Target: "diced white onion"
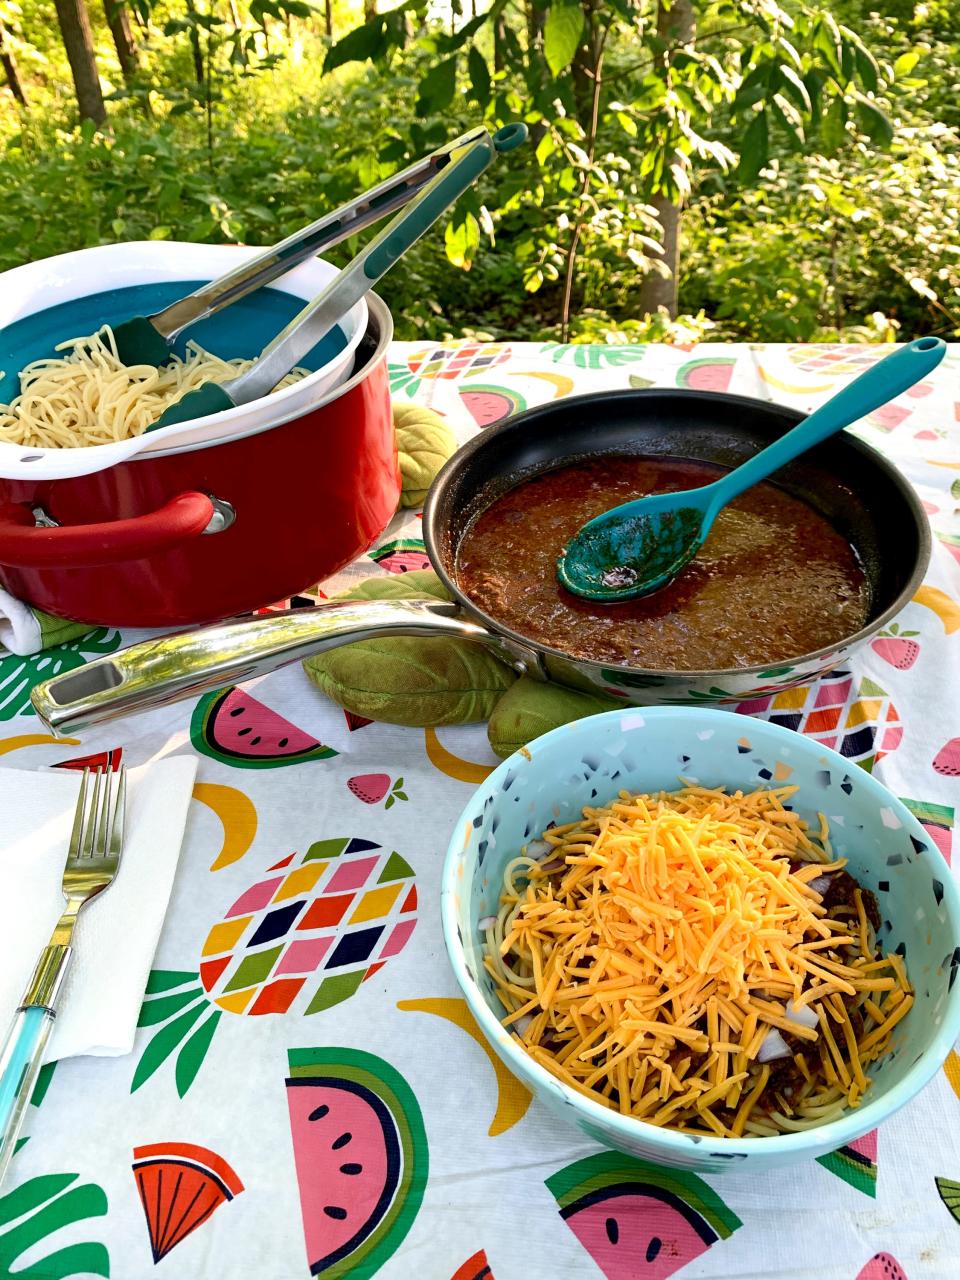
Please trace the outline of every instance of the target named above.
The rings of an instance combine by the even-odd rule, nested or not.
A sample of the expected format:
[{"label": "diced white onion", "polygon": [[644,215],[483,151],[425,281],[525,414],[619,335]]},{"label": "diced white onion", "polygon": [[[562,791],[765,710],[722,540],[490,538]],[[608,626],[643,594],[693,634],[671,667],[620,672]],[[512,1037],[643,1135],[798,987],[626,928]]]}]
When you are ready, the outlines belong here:
[{"label": "diced white onion", "polygon": [[796,1009],[792,1000],[786,1004],[786,1019],[814,1030],[819,1024],[819,1020],[815,1011],[807,1005]]},{"label": "diced white onion", "polygon": [[777,1028],[771,1028],[762,1043],[757,1056],[760,1063],[764,1063],[791,1056],[791,1050]]},{"label": "diced white onion", "polygon": [[515,1021],[514,1027],[517,1034],[522,1037],[530,1025],[533,1020],[533,1015],[529,1014],[525,1014]]},{"label": "diced white onion", "polygon": [[526,847],[526,856],[537,861],[545,854],[551,852],[553,847],[545,840],[537,839],[529,842]]},{"label": "diced white onion", "polygon": [[822,875],[808,882],[808,887],[817,893],[821,895],[825,894],[830,885],[831,881],[830,875]]},{"label": "diced white onion", "polygon": [[482,918],[478,921],[478,927],[482,932],[493,927],[496,923],[497,917],[493,915],[489,915]]}]

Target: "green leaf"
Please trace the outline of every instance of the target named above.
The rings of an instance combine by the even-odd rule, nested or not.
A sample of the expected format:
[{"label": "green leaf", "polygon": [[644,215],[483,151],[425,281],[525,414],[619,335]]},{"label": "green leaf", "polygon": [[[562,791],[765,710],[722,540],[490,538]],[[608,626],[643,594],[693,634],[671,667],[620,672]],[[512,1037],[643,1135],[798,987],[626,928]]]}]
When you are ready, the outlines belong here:
[{"label": "green leaf", "polygon": [[918,52],[911,50],[900,55],[895,61],[893,65],[894,74],[898,77],[907,76],[913,71],[920,59],[920,55]]},{"label": "green leaf", "polygon": [[884,112],[879,109],[875,104],[864,99],[858,99],[855,106],[858,122],[862,130],[875,144],[883,149],[888,149],[893,140],[893,127],[891,122]]},{"label": "green leaf", "polygon": [[199,1003],[160,1029],[147,1044],[135,1071],[131,1085],[131,1093],[140,1088],[175,1050],[193,1025],[209,1006],[205,1004]]},{"label": "green leaf", "polygon": [[416,108],[418,114],[424,115],[440,111],[449,106],[453,99],[456,89],[456,66],[457,60],[455,56],[433,66],[420,83],[419,96]]},{"label": "green leaf", "polygon": [[148,996],[190,983],[198,981],[199,977],[198,972],[154,970],[149,975],[145,991]]},{"label": "green leaf", "polygon": [[871,93],[877,93],[879,81],[879,67],[873,55],[859,43],[854,46],[855,60],[858,75],[861,83],[866,90]]},{"label": "green leaf", "polygon": [[164,1022],[204,994],[201,988],[197,986],[186,990],[144,1001],[139,1016],[138,1027],[149,1026]]},{"label": "green leaf", "polygon": [[195,1030],[186,1042],[177,1057],[175,1079],[178,1095],[182,1099],[193,1082],[202,1064],[222,1014],[222,1010],[214,1010],[208,1019]]},{"label": "green leaf", "polygon": [[480,243],[479,223],[473,213],[468,213],[458,220],[452,219],[447,222],[444,235],[446,256],[452,265],[467,270],[472,264],[473,257]]},{"label": "green leaf", "polygon": [[[62,1280],[79,1275],[109,1277],[110,1271],[108,1251],[102,1244],[90,1242],[70,1244],[38,1259],[33,1251],[40,1242],[56,1232],[89,1218],[105,1216],[108,1209],[107,1198],[101,1187],[93,1184],[72,1185],[80,1175],[74,1174],[37,1176],[0,1198],[0,1223],[16,1221],[16,1225],[0,1233],[0,1275],[28,1280]],[[29,1250],[33,1259],[26,1265],[15,1265]]]},{"label": "green leaf", "polygon": [[826,146],[831,153],[841,147],[846,139],[845,125],[847,117],[847,105],[841,97],[836,97],[823,116],[821,124],[821,135]]},{"label": "green leaf", "polygon": [[811,99],[806,85],[794,68],[786,64],[781,64],[779,70],[785,92],[792,98],[799,109],[808,112],[812,110]]},{"label": "green leaf", "polygon": [[747,128],[740,144],[740,160],[736,175],[742,185],[749,185],[756,181],[769,156],[769,128],[766,112],[762,110],[755,114]]},{"label": "green leaf", "polygon": [[341,66],[353,61],[363,61],[374,58],[381,52],[383,44],[383,21],[378,17],[372,21],[354,29],[331,47],[326,56],[323,67],[323,75]]},{"label": "green leaf", "polygon": [[468,54],[467,64],[474,98],[484,108],[490,100],[491,79],[488,67],[485,59],[476,47],[472,45]]},{"label": "green leaf", "polygon": [[554,76],[559,76],[571,63],[576,52],[584,26],[584,15],[579,3],[571,3],[565,2],[552,4],[547,15],[544,31],[544,53],[549,67]]}]

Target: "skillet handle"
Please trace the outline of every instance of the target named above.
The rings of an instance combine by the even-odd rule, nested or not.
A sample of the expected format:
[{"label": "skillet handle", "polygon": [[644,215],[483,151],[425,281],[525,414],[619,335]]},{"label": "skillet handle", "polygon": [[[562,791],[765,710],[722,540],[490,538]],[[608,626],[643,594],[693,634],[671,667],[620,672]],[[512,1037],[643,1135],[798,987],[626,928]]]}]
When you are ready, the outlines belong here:
[{"label": "skillet handle", "polygon": [[37,527],[30,509],[13,504],[0,505],[0,564],[23,568],[84,567],[118,563],[138,559],[171,549],[203,534],[218,511],[209,495],[197,492],[186,492],[172,499],[156,511],[137,517],[91,524],[56,527]]},{"label": "skillet handle", "polygon": [[458,616],[460,607],[452,601],[363,600],[326,603],[311,609],[296,610],[230,622],[148,640],[36,686],[30,698],[39,717],[55,733],[64,734],[251,678],[320,652],[373,637],[414,635],[471,639],[492,647],[504,662],[525,670],[524,656],[495,634]]}]

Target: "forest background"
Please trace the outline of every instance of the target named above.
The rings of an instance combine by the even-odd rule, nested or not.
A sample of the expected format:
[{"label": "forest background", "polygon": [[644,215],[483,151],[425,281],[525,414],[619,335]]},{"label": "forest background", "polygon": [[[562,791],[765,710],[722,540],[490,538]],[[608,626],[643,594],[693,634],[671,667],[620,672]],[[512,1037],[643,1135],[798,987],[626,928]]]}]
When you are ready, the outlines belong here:
[{"label": "forest background", "polygon": [[[887,341],[927,332],[960,336],[960,7],[948,0],[835,0],[821,6],[782,0],[455,0],[451,3],[317,0],[0,0],[0,267],[103,242],[138,238],[270,244],[481,121],[490,128],[520,118],[531,128],[531,143],[494,166],[445,223],[426,236],[382,284],[401,338],[502,337],[608,342],[703,338],[755,341]],[[329,256],[343,261],[358,247],[347,242]]]}]

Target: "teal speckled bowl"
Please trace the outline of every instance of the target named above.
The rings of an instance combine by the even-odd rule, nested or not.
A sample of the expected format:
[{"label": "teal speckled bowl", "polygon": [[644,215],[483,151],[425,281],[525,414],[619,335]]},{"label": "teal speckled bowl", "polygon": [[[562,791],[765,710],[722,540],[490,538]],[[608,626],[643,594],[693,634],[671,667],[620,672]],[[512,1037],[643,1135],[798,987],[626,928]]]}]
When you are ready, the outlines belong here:
[{"label": "teal speckled bowl", "polygon": [[[477,790],[454,828],[443,871],[441,913],[447,952],[471,1011],[497,1054],[537,1097],[602,1144],[663,1164],[710,1172],[748,1163],[753,1170],[807,1160],[849,1143],[873,1129],[917,1094],[940,1068],[960,1031],[960,897],[952,873],[920,823],[877,780],[838,754],[789,729],[707,707],[624,708],[581,720],[546,734],[501,764]],[[860,1107],[817,1129],[775,1137],[733,1140],[685,1134],[624,1117],[570,1090],[532,1060],[499,1024],[504,1011],[482,966],[481,918],[496,913],[504,865],[549,824],[571,821],[584,805],[605,805],[622,789],[638,792],[678,789],[681,775],[704,785],[752,790],[766,784],[799,786],[791,805],[816,825],[818,810],[828,815],[835,853],[849,859],[849,872],[876,895],[883,921],[879,937],[885,951],[900,950],[916,993],[916,1004],[895,1031],[892,1052],[872,1068],[873,1084]]]}]

